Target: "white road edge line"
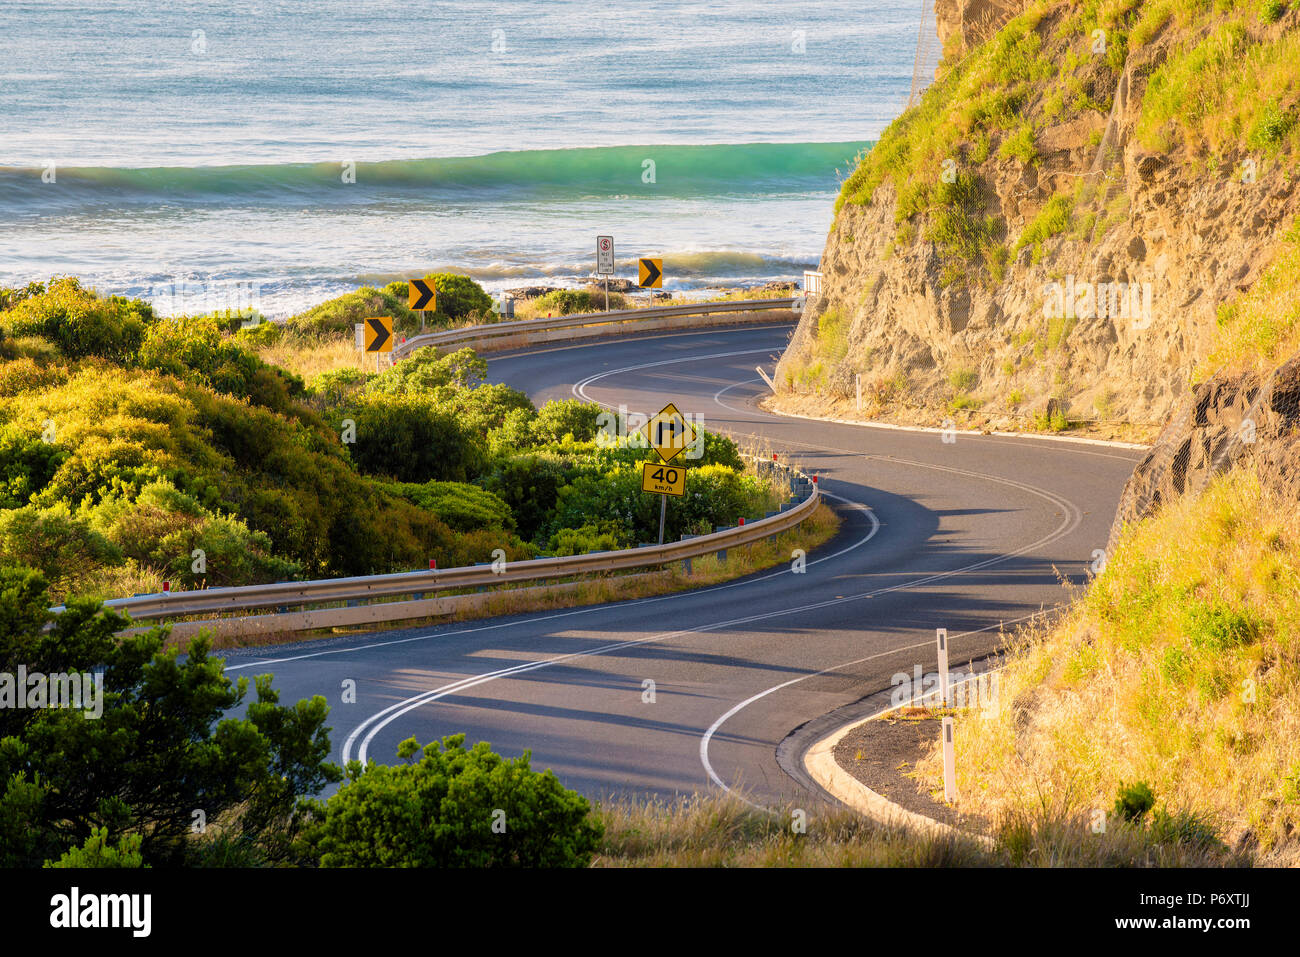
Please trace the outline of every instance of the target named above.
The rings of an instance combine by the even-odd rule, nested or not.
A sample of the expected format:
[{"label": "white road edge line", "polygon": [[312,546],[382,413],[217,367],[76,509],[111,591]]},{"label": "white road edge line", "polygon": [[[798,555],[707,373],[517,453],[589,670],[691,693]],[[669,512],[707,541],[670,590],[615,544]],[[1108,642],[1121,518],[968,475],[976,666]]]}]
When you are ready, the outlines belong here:
[{"label": "white road edge line", "polygon": [[[913,649],[934,646],[934,639],[834,665],[813,673],[806,674],[771,687],[748,698],[734,706],[718,718],[702,736],[699,749],[701,761],[711,780],[724,791],[737,797],[752,807],[762,810],[768,809],[747,800],[743,795],[737,794],[718,776],[709,759],[709,744],[716,733],[729,719],[755,702],[773,693],[808,679],[882,657]],[[986,632],[1039,617],[1045,612],[1035,613],[951,636],[950,640]],[[827,737],[833,737],[883,714],[896,709],[893,705],[869,717],[852,722]],[[814,747],[818,746],[828,739],[823,738]]]}]

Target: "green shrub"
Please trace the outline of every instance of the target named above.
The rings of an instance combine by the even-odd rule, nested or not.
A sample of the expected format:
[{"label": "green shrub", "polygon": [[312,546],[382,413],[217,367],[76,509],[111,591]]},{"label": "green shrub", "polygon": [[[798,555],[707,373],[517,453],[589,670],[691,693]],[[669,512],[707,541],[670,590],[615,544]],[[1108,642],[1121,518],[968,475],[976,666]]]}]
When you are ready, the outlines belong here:
[{"label": "green shrub", "polygon": [[1155,795],[1147,783],[1140,781],[1129,785],[1121,784],[1114,806],[1114,814],[1127,822],[1133,823],[1142,820],[1155,804]]},{"label": "green shrub", "polygon": [[102,298],[93,291],[84,289],[75,278],[52,279],[44,292],[22,298],[4,316],[8,334],[16,337],[39,336],[56,345],[65,356],[72,358],[94,356],[124,363],[133,360],[154,318],[152,307],[142,301],[116,296]]},{"label": "green shrub", "polygon": [[1070,423],[1067,415],[1062,411],[1057,409],[1052,411],[1050,415],[1047,411],[1041,410],[1035,413],[1034,422],[1035,428],[1039,431],[1061,432],[1070,428]]},{"label": "green shrub", "polygon": [[1264,105],[1246,139],[1252,148],[1270,152],[1278,148],[1296,125],[1296,117],[1294,111],[1282,109],[1275,100]]},{"label": "green shrub", "polygon": [[468,389],[483,383],[487,374],[487,362],[467,347],[442,356],[433,348],[421,349],[370,380],[365,388],[368,393],[425,395],[442,388]]},{"label": "green shrub", "polygon": [[1036,161],[1039,157],[1035,142],[1034,130],[1031,124],[1024,122],[1017,128],[1015,132],[1004,140],[999,149],[999,156],[1006,158],[1014,157],[1020,160],[1023,164],[1028,165]]},{"label": "green shrub", "polygon": [[375,373],[370,373],[354,368],[346,367],[320,373],[312,377],[307,384],[308,395],[320,406],[326,408],[334,408],[349,400],[363,389],[375,377]]},{"label": "green shrub", "polygon": [[265,347],[276,344],[283,338],[284,328],[281,324],[269,321],[262,321],[254,325],[241,326],[235,334],[235,339],[238,344],[251,348]]},{"label": "green shrub", "polygon": [[463,429],[475,435],[484,435],[505,425],[508,415],[519,413],[531,420],[537,413],[528,395],[503,384],[489,382],[470,389],[440,389],[430,396],[439,406],[452,415]]},{"label": "green shrub", "polygon": [[25,565],[40,570],[48,581],[61,593],[73,581],[106,566],[118,563],[122,554],[85,519],[72,513],[66,504],[59,503],[48,508],[30,506],[0,511],[0,564]]},{"label": "green shrub", "polygon": [[590,523],[577,528],[563,528],[552,535],[548,543],[548,553],[557,556],[565,556],[585,554],[592,551],[606,551],[624,548],[626,536],[608,524]]},{"label": "green shrub", "polygon": [[[585,289],[560,289],[547,293],[535,300],[534,308],[537,314],[547,314],[564,315],[599,312],[605,309],[604,293]],[[627,302],[618,294],[610,293],[610,309],[624,308]]]},{"label": "green shrub", "polygon": [[[146,485],[133,498],[115,497],[104,500],[94,511],[95,520],[110,542],[125,556],[157,570],[165,579],[191,586],[201,582],[219,586],[291,580],[300,574],[301,566],[274,555],[271,537],[264,532],[250,530],[244,522],[229,515],[213,514],[193,498],[167,482],[161,481]],[[197,569],[195,550],[201,551],[203,560]]]},{"label": "green shrub", "polygon": [[[256,699],[248,700],[248,680],[230,681],[220,659],[209,657],[207,637],[195,637],[183,658],[175,647],[164,651],[165,629],[158,628],[120,638],[116,635],[129,621],[91,601],[72,599],[57,619],[46,610],[51,602],[40,574],[26,568],[0,567],[0,672],[13,673],[21,663],[33,672],[52,674],[103,670],[102,714],[94,721],[72,708],[0,709],[0,867],[34,867],[67,857],[67,864],[132,863],[176,867],[191,861],[193,812],[198,807],[230,837],[248,844],[264,862],[284,861],[296,826],[292,817],[297,800],[342,777],[338,768],[328,763],[327,704],[322,696],[283,708],[267,674],[255,679]],[[139,836],[109,849],[106,834]]]},{"label": "green shrub", "polygon": [[464,735],[451,735],[421,748],[413,737],[402,742],[397,753],[406,763],[395,766],[351,762],[342,788],[325,802],[313,801],[299,847],[302,854],[325,867],[587,867],[602,835],[603,827],[592,819],[588,802],[579,793],[565,789],[551,771],[533,772],[528,751],[517,759],[505,759],[493,753],[485,741],[464,749]]},{"label": "green shrub", "polygon": [[480,473],[486,461],[486,444],[482,436],[463,427],[456,415],[429,399],[406,395],[402,396],[371,396],[359,402],[346,416],[354,420],[356,441],[349,446],[353,460],[362,471],[402,481],[422,483],[432,479],[463,482]]},{"label": "green shrub", "polygon": [[32,496],[45,488],[68,455],[68,450],[56,443],[45,442],[39,435],[33,435],[12,424],[0,429],[0,509],[10,509],[28,504]]},{"label": "green shrub", "polygon": [[144,868],[142,851],[143,837],[139,834],[126,834],[121,836],[115,846],[109,842],[107,827],[93,829],[83,844],[66,850],[57,861],[47,861],[45,866],[53,868],[97,869],[114,868]]},{"label": "green shrub", "polygon": [[1258,12],[1258,18],[1262,22],[1271,24],[1277,22],[1286,12],[1289,4],[1283,0],[1264,0],[1260,4]]},{"label": "green shrub", "polygon": [[496,457],[507,457],[536,445],[533,429],[535,414],[525,408],[515,408],[506,412],[499,425],[490,431],[488,437],[491,454]]},{"label": "green shrub", "polygon": [[0,312],[6,311],[23,300],[44,294],[46,290],[45,284],[34,280],[24,287],[0,288]]},{"label": "green shrub", "polygon": [[1020,250],[1028,246],[1033,248],[1033,258],[1036,263],[1041,257],[1041,247],[1043,242],[1069,228],[1072,216],[1073,200],[1067,195],[1057,195],[1050,200],[1024,230],[1014,246],[1013,254],[1018,254]]},{"label": "green shrub", "polygon": [[430,481],[422,484],[412,483],[393,483],[385,487],[392,493],[434,513],[451,528],[459,531],[490,530],[514,530],[514,518],[508,505],[495,495],[475,485],[453,482]]},{"label": "green shrub", "polygon": [[420,322],[418,314],[407,307],[406,283],[393,283],[381,289],[365,287],[329,300],[286,320],[285,325],[288,330],[303,336],[316,339],[343,337],[351,341],[354,335],[354,326],[370,317],[385,316],[393,318],[395,334],[410,334],[419,330]]},{"label": "green shrub", "polygon": [[198,382],[221,392],[242,397],[247,395],[253,376],[262,363],[251,353],[224,338],[215,321],[207,319],[176,318],[161,318],[150,329],[139,351],[140,365],[180,378]]},{"label": "green shrub", "polygon": [[951,372],[948,377],[949,383],[955,392],[960,393],[970,391],[977,383],[979,378],[978,374],[974,369],[962,368]]},{"label": "green shrub", "polygon": [[598,404],[574,399],[549,401],[539,409],[532,423],[532,432],[539,443],[558,442],[569,436],[580,442],[593,441],[598,431],[598,421],[603,410]]},{"label": "green shrub", "polygon": [[543,528],[550,520],[558,499],[559,491],[576,477],[578,470],[570,460],[548,453],[526,453],[499,458],[490,473],[483,477],[483,487],[507,503],[514,517],[519,534],[529,541],[536,541]]},{"label": "green shrub", "polygon": [[1259,622],[1238,609],[1226,604],[1207,604],[1195,601],[1186,608],[1183,625],[1184,631],[1194,648],[1219,653],[1255,642],[1258,638],[1260,630]]},{"label": "green shrub", "polygon": [[490,314],[493,299],[478,283],[468,276],[450,273],[433,273],[422,277],[436,287],[437,312],[452,319],[473,318],[487,318],[484,314]]}]

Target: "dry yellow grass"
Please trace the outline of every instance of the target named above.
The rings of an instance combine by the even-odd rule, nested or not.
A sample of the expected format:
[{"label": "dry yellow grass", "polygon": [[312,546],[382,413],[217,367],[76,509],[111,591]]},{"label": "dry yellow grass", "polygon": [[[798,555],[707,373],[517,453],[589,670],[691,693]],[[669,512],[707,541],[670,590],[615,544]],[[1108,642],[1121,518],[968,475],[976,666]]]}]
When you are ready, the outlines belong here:
[{"label": "dry yellow grass", "polygon": [[1102,835],[1091,836],[1075,819],[1042,814],[1006,820],[991,847],[960,833],[936,834],[883,826],[849,808],[816,804],[759,809],[734,793],[709,792],[671,801],[612,800],[600,802],[593,814],[604,826],[604,834],[592,867],[826,867],[1203,866],[1242,862],[1218,848],[1174,841],[1146,829],[1119,824]]},{"label": "dry yellow grass", "polygon": [[1268,372],[1279,363],[1300,351],[1300,225],[1293,224],[1276,251],[1273,261],[1249,291],[1220,310],[1215,348],[1198,369],[1197,378],[1203,379],[1216,372]]},{"label": "dry yellow grass", "polygon": [[341,338],[322,341],[300,337],[292,333],[287,333],[275,344],[258,347],[256,353],[263,361],[286,369],[306,379],[321,373],[343,368],[357,368],[363,371],[375,371],[375,355],[364,355],[356,350],[354,342]]},{"label": "dry yellow grass", "polygon": [[[1249,470],[1239,470],[1213,483],[1199,499],[1176,502],[1156,517],[1129,529],[1103,573],[1058,627],[1017,635],[999,685],[1000,707],[988,717],[969,711],[957,719],[959,807],[991,819],[1028,814],[1076,815],[1090,822],[1095,811],[1110,811],[1121,783],[1146,782],[1169,809],[1188,812],[1214,825],[1233,846],[1262,848],[1269,860],[1287,860],[1296,854],[1300,809],[1300,517],[1293,504],[1274,500]],[[917,766],[923,782],[940,787],[942,759],[934,752]]]}]

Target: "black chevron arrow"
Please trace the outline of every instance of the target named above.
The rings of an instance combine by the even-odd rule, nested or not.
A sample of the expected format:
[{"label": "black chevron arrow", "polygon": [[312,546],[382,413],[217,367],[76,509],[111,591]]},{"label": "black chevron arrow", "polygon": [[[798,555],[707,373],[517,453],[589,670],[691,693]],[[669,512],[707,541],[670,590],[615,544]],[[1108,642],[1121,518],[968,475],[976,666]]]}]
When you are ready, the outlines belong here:
[{"label": "black chevron arrow", "polygon": [[643,288],[650,287],[654,287],[661,275],[661,271],[653,259],[640,259],[641,264],[646,273],[646,277],[640,284]]},{"label": "black chevron arrow", "polygon": [[370,318],[366,319],[371,331],[371,341],[367,350],[373,352],[382,351],[391,336],[390,332],[383,322],[379,319],[375,318]]},{"label": "black chevron arrow", "polygon": [[418,310],[431,308],[436,294],[436,288],[423,279],[411,279],[410,284],[410,290],[409,309]]}]

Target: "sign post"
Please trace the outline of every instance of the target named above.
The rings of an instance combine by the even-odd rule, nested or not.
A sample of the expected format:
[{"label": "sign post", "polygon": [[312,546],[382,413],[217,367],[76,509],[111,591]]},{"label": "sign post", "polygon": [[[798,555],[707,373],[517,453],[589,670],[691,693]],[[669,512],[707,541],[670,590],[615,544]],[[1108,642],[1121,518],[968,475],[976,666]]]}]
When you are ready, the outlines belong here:
[{"label": "sign post", "polygon": [[604,281],[605,301],[605,311],[609,311],[608,278],[614,271],[613,237],[601,235],[597,239],[597,274],[603,277]]},{"label": "sign post", "polygon": [[666,511],[666,503],[668,495],[680,497],[685,495],[685,469],[670,463],[696,438],[696,431],[680,412],[673,403],[669,403],[646,424],[643,433],[661,461],[643,463],[642,482],[642,492],[659,493],[661,498],[658,542],[661,546],[664,542]]}]

